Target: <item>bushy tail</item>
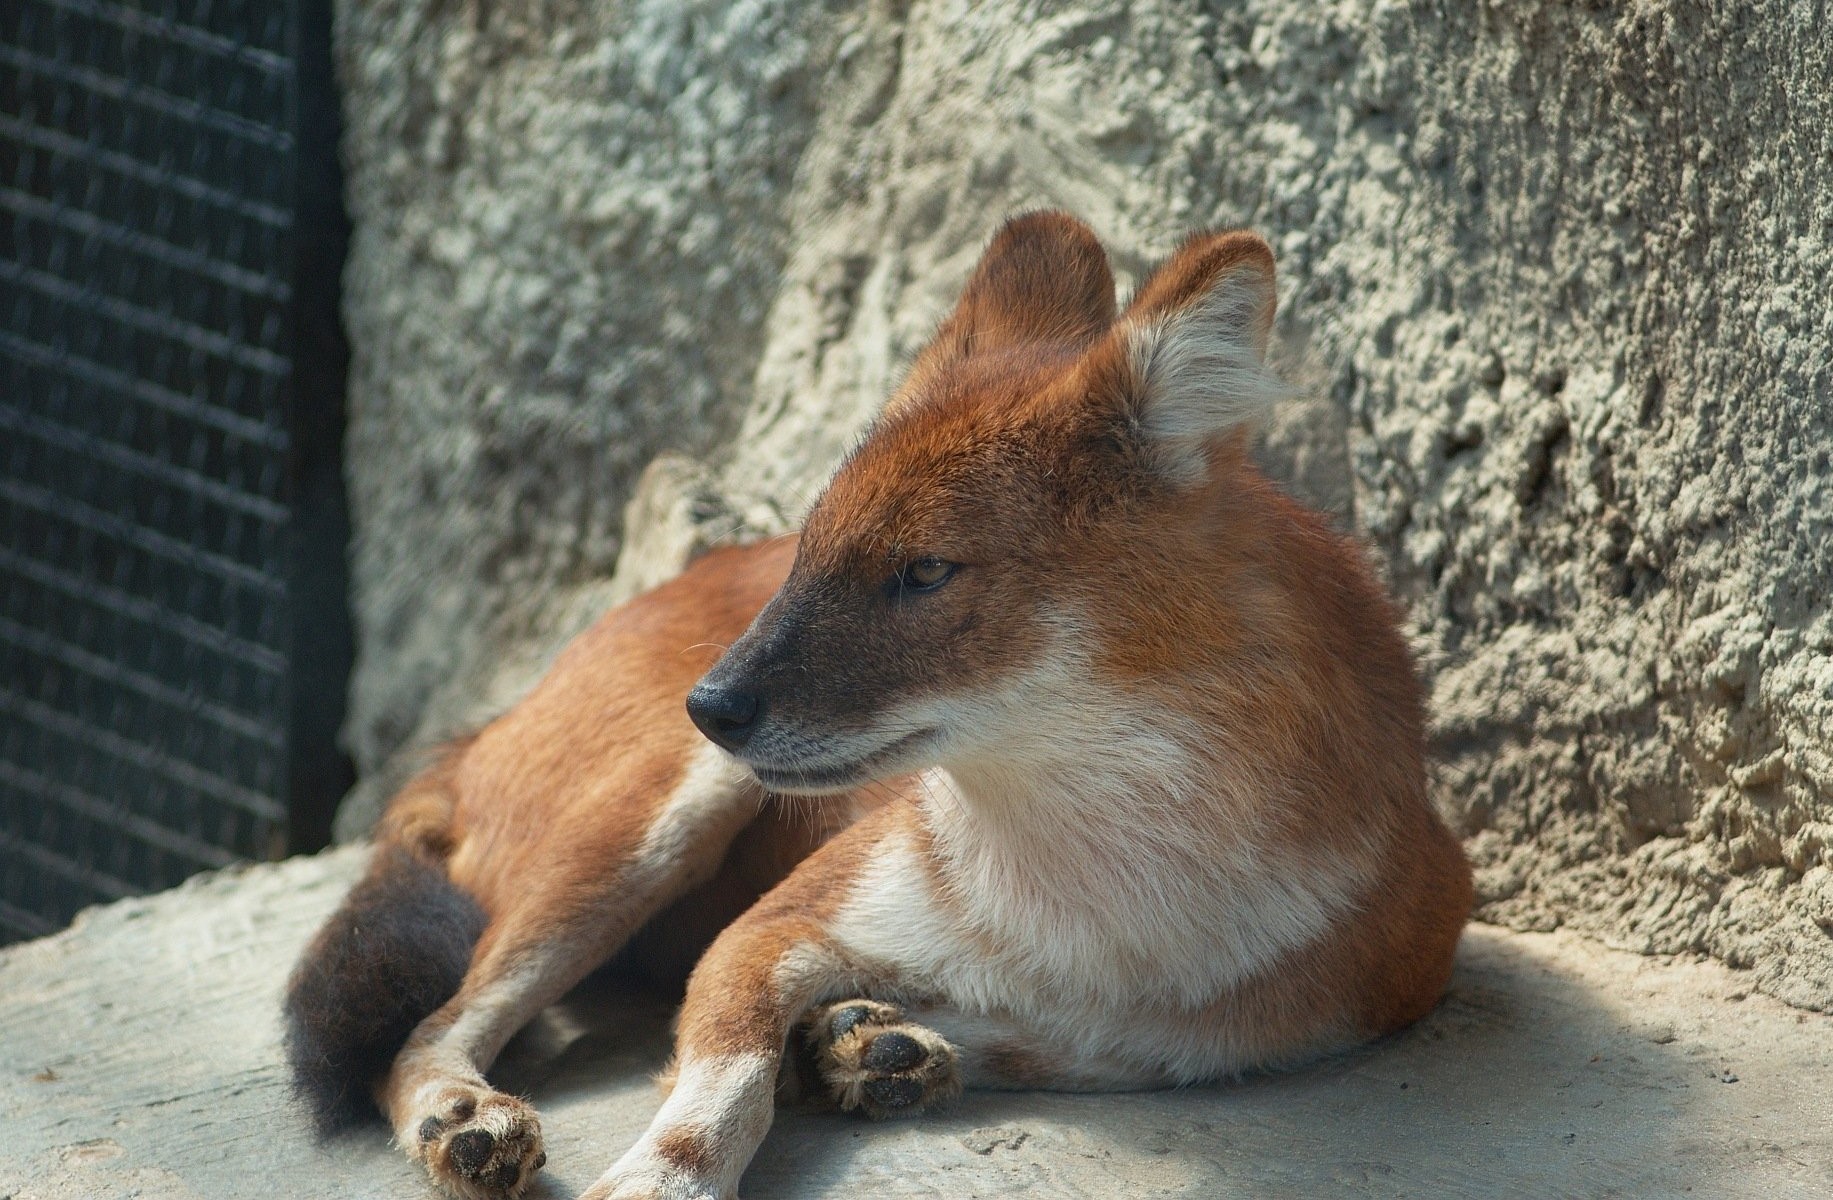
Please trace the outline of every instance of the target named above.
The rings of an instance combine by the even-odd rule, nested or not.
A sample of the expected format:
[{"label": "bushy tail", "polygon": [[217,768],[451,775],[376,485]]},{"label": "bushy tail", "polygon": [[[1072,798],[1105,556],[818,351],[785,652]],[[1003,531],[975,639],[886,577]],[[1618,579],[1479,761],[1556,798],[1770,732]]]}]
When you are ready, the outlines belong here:
[{"label": "bushy tail", "polygon": [[441,867],[395,844],[379,844],[366,874],[310,944],[290,979],[285,1003],[286,1045],[296,1095],[307,1105],[321,1138],[370,1118],[376,1112],[372,1091],[414,1028],[458,991],[487,918],[475,900],[448,879]]}]

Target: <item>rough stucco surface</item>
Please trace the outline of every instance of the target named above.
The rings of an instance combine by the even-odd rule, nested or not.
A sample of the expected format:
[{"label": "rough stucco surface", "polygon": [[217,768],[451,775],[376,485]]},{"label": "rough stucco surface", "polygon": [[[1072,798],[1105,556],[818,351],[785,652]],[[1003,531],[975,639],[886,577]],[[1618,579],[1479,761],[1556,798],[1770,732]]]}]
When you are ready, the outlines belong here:
[{"label": "rough stucco surface", "polygon": [[1833,235],[1833,48],[1825,3],[1327,3],[814,6],[791,3],[478,6],[372,0],[340,9],[355,238],[347,290],[355,361],[351,452],[361,653],[348,738],[370,780],[342,815],[346,834],[365,827],[401,755],[512,698],[562,637],[610,600],[671,570],[696,541],[788,526],[889,389],[1002,215],[1036,204],[1072,208],[1111,242],[1124,282],[1199,224],[1252,224],[1273,241],[1283,270],[1278,357],[1303,394],[1266,432],[1270,469],[1364,535],[1407,607],[1434,708],[1435,794],[1477,862],[1484,916],[1523,929],[1569,924],[1639,951],[1699,950],[1753,971],[1756,985],[1801,1006],[1833,1009]]}]

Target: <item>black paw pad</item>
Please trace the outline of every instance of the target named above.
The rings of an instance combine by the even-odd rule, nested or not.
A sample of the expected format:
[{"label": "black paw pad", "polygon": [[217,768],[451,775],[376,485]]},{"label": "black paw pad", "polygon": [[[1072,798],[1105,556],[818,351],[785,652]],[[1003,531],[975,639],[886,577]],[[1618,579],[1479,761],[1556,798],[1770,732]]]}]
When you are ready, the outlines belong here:
[{"label": "black paw pad", "polygon": [[490,1158],[495,1148],[495,1139],[490,1133],[480,1130],[469,1130],[456,1135],[451,1141],[448,1152],[450,1163],[464,1176],[476,1176]]},{"label": "black paw pad", "polygon": [[876,1104],[887,1109],[905,1108],[922,1100],[924,1085],[916,1079],[894,1077],[867,1081],[862,1087],[866,1096]]},{"label": "black paw pad", "polygon": [[871,1012],[865,1005],[853,1005],[842,1009],[833,1015],[830,1022],[831,1035],[833,1039],[837,1040],[845,1036],[870,1018]]},{"label": "black paw pad", "polygon": [[870,1044],[861,1059],[861,1066],[870,1071],[888,1073],[906,1071],[922,1063],[928,1054],[916,1040],[905,1034],[893,1031],[878,1034]]},{"label": "black paw pad", "polygon": [[424,1145],[435,1141],[444,1130],[447,1123],[439,1117],[428,1117],[420,1125],[417,1132],[418,1141]]},{"label": "black paw pad", "polygon": [[520,1164],[512,1160],[502,1163],[480,1179],[481,1183],[490,1188],[506,1191],[514,1186],[520,1178]]}]

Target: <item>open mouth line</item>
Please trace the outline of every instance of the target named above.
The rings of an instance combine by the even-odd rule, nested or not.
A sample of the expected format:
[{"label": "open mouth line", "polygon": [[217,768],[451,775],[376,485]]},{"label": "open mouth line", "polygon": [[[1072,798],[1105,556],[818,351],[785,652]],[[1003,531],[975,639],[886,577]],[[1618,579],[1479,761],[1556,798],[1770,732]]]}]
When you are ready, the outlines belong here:
[{"label": "open mouth line", "polygon": [[845,764],[790,767],[780,767],[746,761],[746,765],[764,786],[773,790],[826,789],[863,784],[872,781],[878,766],[936,734],[934,729],[923,729],[904,736],[857,760]]}]

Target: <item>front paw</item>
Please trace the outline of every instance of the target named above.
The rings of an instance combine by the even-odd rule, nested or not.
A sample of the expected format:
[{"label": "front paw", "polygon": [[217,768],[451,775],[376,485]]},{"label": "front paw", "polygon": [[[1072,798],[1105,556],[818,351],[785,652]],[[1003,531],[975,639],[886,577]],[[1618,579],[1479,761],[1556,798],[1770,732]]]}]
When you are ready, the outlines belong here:
[{"label": "front paw", "polygon": [[421,1160],[434,1181],[448,1192],[465,1200],[514,1200],[522,1194],[546,1161],[538,1120],[532,1108],[517,1099],[485,1089],[459,1085],[444,1090],[430,1113],[417,1124],[412,1154]]},{"label": "front paw", "polygon": [[826,1006],[811,1015],[804,1030],[821,1078],[832,1098],[845,1111],[862,1111],[873,1119],[915,1114],[957,1095],[962,1088],[955,1049],[936,1032],[906,1020],[902,1011],[891,1005],[865,1000],[852,1000]]}]

